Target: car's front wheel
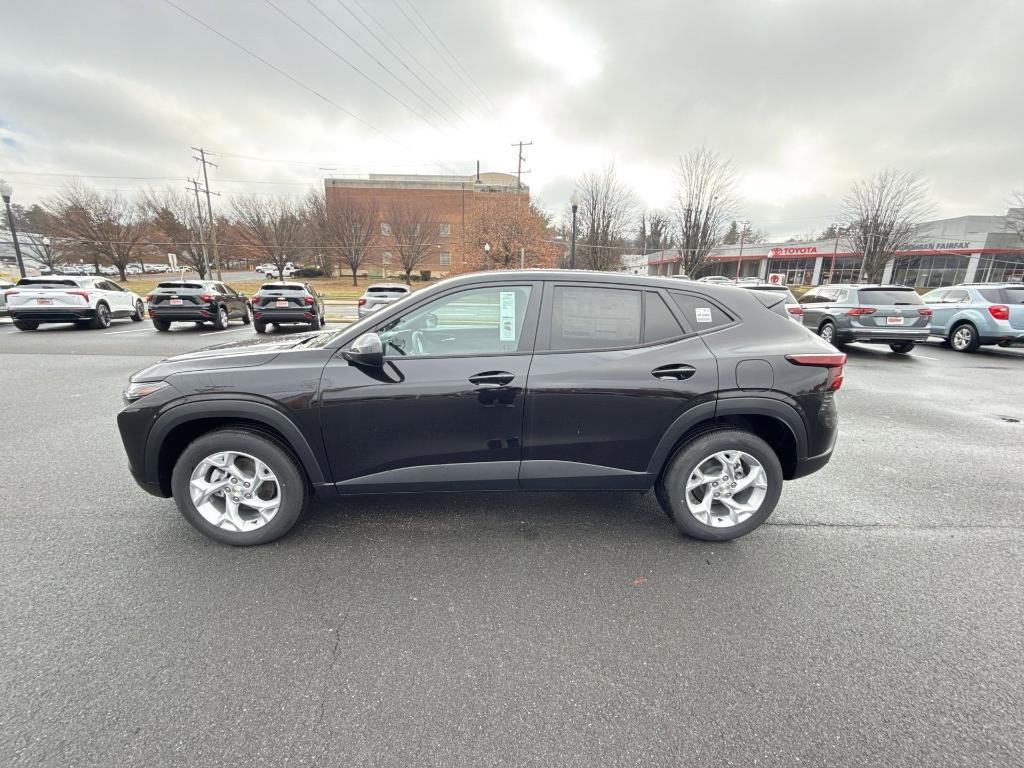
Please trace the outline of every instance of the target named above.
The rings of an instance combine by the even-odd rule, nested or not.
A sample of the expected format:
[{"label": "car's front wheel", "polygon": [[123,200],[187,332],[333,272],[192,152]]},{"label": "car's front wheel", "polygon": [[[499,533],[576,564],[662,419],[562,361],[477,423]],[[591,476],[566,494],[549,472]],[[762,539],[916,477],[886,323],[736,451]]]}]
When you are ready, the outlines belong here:
[{"label": "car's front wheel", "polygon": [[140,322],[144,319],[145,313],[145,308],[142,301],[138,301],[136,304],[135,311],[131,316],[131,320],[134,322]]},{"label": "car's front wheel", "polygon": [[736,429],[723,429],[703,434],[680,448],[669,462],[656,485],[656,495],[663,509],[683,533],[694,538],[710,541],[723,541],[738,538],[759,527],[773,512],[781,493],[783,478],[779,457],[766,442],[752,433]]},{"label": "car's front wheel", "polygon": [[301,469],[287,450],[275,440],[256,433],[239,429],[225,429],[206,434],[192,442],[176,461],[172,476],[172,493],[179,509],[190,524],[206,536],[224,543],[239,546],[262,544],[275,540],[289,531],[302,514],[307,500],[307,485]]}]

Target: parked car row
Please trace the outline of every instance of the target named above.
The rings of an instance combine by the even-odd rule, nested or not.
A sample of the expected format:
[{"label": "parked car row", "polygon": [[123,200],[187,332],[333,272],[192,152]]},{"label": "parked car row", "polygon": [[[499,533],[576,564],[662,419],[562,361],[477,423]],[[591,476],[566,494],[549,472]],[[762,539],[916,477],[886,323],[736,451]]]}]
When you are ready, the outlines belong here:
[{"label": "parked car row", "polygon": [[[101,265],[97,268],[93,265],[86,265],[64,264],[51,271],[45,267],[41,268],[40,272],[44,274],[71,276],[118,276],[120,271],[112,265]],[[147,264],[131,264],[127,266],[125,272],[130,275],[153,274],[164,274],[174,271],[168,264]]]}]

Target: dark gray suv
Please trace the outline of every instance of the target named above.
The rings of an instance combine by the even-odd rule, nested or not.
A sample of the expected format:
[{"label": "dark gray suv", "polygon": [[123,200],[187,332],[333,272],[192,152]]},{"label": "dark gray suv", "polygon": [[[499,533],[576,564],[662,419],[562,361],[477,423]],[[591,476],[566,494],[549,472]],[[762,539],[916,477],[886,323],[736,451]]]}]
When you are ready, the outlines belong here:
[{"label": "dark gray suv", "polygon": [[888,344],[894,353],[909,353],[916,344],[925,342],[930,334],[932,311],[913,288],[894,285],[830,285],[812,289],[799,298],[799,302],[803,309],[803,324],[835,346],[853,342]]}]

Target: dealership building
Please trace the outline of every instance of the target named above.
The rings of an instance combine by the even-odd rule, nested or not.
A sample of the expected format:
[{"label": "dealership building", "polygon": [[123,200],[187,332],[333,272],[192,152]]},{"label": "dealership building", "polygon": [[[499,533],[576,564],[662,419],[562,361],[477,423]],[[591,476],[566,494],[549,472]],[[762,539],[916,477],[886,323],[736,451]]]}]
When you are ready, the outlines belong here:
[{"label": "dealership building", "polygon": [[[1011,216],[1016,220],[1024,219],[1024,209],[1012,209],[1004,216],[966,216],[927,222],[921,226],[913,242],[886,265],[882,281],[917,287],[935,287],[965,282],[1011,282],[1024,280],[1024,244],[1010,226]],[[783,275],[778,281],[796,285],[817,285],[827,283],[852,283],[859,279],[864,255],[851,251],[848,244],[841,238],[828,240],[722,246],[713,251],[692,277],[696,278],[714,275],[767,278],[773,274]],[[679,251],[667,250],[648,255],[648,275],[671,275],[680,273],[682,261]]]}]

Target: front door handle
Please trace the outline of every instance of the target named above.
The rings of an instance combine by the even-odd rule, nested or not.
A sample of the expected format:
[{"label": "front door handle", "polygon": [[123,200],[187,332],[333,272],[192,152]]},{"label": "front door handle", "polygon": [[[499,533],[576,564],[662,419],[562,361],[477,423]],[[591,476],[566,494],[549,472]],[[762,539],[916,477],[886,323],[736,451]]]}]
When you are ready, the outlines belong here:
[{"label": "front door handle", "polygon": [[651,371],[652,376],[659,379],[668,380],[684,380],[689,378],[696,373],[696,369],[690,365],[678,364],[671,364],[659,367]]},{"label": "front door handle", "polygon": [[505,371],[487,371],[472,376],[468,378],[472,384],[484,387],[495,387],[504,386],[512,382],[515,377],[515,374]]}]

